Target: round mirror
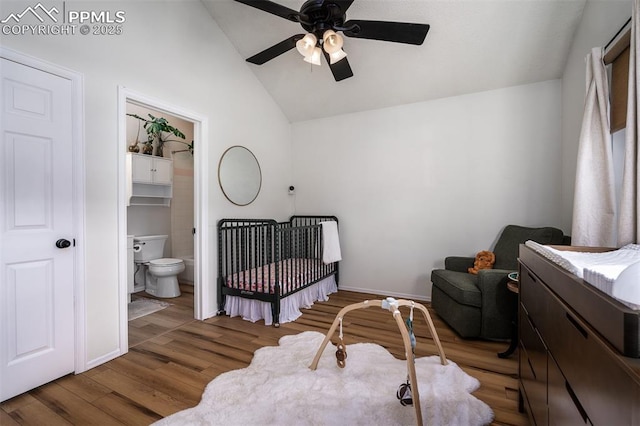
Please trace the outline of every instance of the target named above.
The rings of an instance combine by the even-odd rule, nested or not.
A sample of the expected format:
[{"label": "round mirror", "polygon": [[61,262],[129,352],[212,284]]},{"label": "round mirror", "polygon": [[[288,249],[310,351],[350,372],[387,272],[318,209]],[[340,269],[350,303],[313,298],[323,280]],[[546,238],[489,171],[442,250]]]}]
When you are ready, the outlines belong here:
[{"label": "round mirror", "polygon": [[256,199],[261,187],[261,172],[259,164],[256,158],[252,152],[246,148],[241,146],[234,146],[227,149],[220,159],[218,174],[220,186],[224,194],[229,201],[240,206],[248,205]]}]

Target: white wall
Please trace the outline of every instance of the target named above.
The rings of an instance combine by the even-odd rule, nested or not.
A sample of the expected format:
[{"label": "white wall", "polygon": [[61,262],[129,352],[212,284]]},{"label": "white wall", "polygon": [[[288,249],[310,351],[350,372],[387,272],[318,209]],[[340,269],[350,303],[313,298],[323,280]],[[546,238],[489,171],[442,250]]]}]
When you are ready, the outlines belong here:
[{"label": "white wall", "polygon": [[562,212],[562,226],[571,232],[577,156],[584,104],[585,88],[585,57],[593,47],[604,47],[631,16],[632,0],[588,0],[584,9],[583,16],[575,36],[565,68],[562,80]]},{"label": "white wall", "polygon": [[499,232],[508,224],[531,226],[558,225],[560,220],[561,86],[559,79],[540,83],[293,124],[293,167],[296,214],[320,213],[337,215],[340,221],[342,256],[340,287],[419,299],[431,298],[430,271],[441,266],[446,255],[474,255],[478,251],[491,248]]},{"label": "white wall", "polygon": [[[286,218],[290,212],[290,202],[286,189],[290,183],[290,168],[281,166],[290,163],[290,125],[199,1],[114,2],[66,2],[69,9],[126,11],[123,35],[116,36],[75,35],[69,36],[2,36],[2,45],[85,74],[86,192],[86,248],[87,364],[118,350],[118,240],[117,205],[118,201],[117,114],[117,89],[119,85],[203,116],[209,120],[209,138],[204,142],[210,144],[208,164],[210,222],[207,229],[199,230],[210,242],[210,258],[205,260],[217,275],[216,221],[223,217],[261,217]],[[262,190],[256,201],[248,207],[234,206],[225,199],[217,184],[217,165],[221,154],[231,145],[243,145],[252,150],[260,162],[263,175]],[[11,12],[20,12],[34,2],[3,2],[1,8],[3,18]],[[207,285],[215,298],[215,274]]]}]

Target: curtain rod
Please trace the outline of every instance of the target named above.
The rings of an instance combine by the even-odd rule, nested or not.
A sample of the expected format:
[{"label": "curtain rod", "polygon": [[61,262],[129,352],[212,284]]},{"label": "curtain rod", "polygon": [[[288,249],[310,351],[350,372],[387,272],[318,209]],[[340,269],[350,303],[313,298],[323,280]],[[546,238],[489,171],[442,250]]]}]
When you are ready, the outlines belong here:
[{"label": "curtain rod", "polygon": [[625,23],[612,38],[607,44],[604,48],[605,51],[623,31],[628,25],[631,21],[632,18],[630,17]]}]

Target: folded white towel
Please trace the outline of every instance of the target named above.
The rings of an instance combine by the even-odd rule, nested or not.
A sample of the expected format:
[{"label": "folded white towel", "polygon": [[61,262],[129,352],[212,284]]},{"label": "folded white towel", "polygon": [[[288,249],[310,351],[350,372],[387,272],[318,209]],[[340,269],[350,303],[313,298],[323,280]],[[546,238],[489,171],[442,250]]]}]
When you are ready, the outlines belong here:
[{"label": "folded white towel", "polygon": [[328,264],[342,260],[338,233],[337,222],[333,221],[327,221],[322,223],[321,221],[323,237],[323,263]]}]

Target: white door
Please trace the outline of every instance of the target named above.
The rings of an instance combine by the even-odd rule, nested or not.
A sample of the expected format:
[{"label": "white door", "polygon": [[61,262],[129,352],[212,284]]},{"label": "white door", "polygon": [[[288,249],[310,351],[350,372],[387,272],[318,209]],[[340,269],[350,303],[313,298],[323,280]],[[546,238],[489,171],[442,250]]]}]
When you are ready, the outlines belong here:
[{"label": "white door", "polygon": [[0,69],[1,84],[0,157],[0,402],[74,371],[74,270],[72,144],[72,86],[70,80],[1,58]]}]

